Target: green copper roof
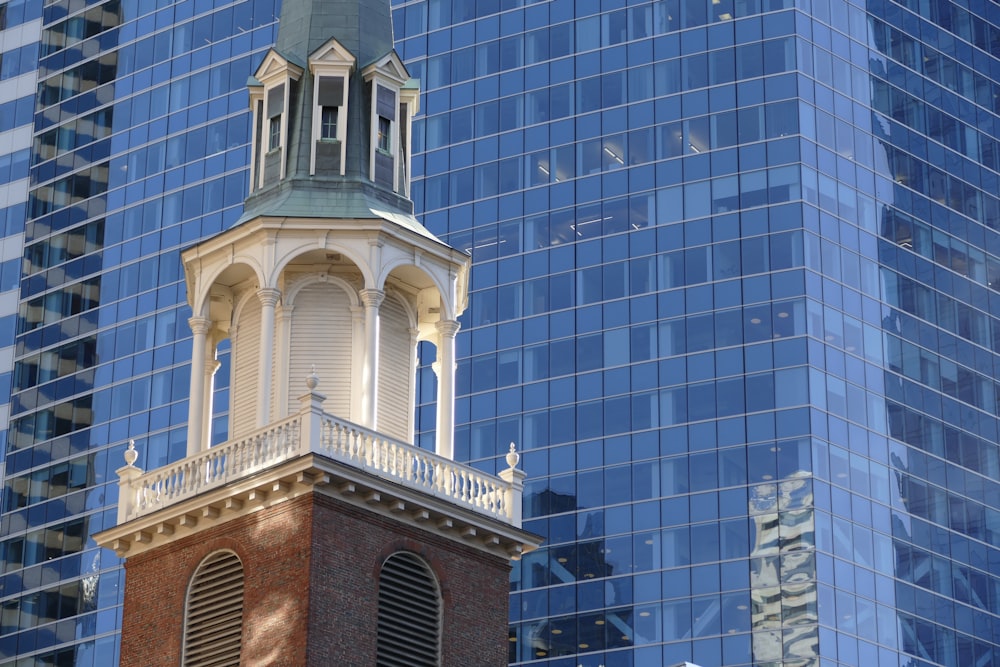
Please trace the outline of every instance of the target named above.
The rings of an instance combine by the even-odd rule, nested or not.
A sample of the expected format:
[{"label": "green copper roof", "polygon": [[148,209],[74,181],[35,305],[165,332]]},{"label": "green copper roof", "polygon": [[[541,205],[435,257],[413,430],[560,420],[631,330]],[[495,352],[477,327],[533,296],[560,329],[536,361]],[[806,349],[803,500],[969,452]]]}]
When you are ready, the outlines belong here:
[{"label": "green copper roof", "polygon": [[253,200],[253,208],[247,206],[237,225],[260,216],[300,218],[336,218],[361,220],[378,219],[389,221],[402,228],[436,241],[442,242],[421,224],[411,212],[400,205],[400,201],[410,203],[400,198],[386,198],[385,191],[375,187],[359,187],[357,182],[340,182],[314,178],[304,180],[286,181],[247,200],[248,204]]},{"label": "green copper roof", "polygon": [[[278,217],[384,219],[429,238],[436,238],[413,217],[411,201],[386,187],[373,183],[369,177],[371,124],[370,115],[371,101],[360,70],[393,51],[392,23],[389,0],[366,0],[349,2],[341,0],[284,0],[274,52],[304,70],[301,80],[291,85],[285,161],[286,177],[254,190],[245,202],[242,222],[260,216]],[[313,77],[308,67],[309,58],[332,38],[355,56],[355,68],[349,80],[347,114],[340,122],[347,122],[345,173],[310,173],[313,112]],[[249,77],[248,86],[262,85],[255,77]],[[418,87],[412,79],[403,89]]]},{"label": "green copper roof", "polygon": [[300,66],[304,66],[311,54],[333,37],[357,57],[358,66],[362,68],[393,49],[392,23],[389,0],[283,0],[278,35],[275,47],[277,51]]}]

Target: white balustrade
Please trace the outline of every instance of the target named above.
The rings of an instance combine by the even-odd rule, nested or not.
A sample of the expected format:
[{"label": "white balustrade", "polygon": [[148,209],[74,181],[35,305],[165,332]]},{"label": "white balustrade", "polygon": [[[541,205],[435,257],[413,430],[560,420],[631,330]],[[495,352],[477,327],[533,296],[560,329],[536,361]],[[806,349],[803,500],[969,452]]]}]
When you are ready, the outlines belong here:
[{"label": "white balustrade", "polygon": [[[524,473],[514,469],[518,457],[507,457],[512,469],[502,472],[502,479],[406,443],[388,438],[370,430],[318,411],[319,400],[304,404],[301,413],[264,428],[246,437],[219,445],[162,468],[144,474],[131,463],[118,470],[120,479],[119,524],[180,502],[303,455],[311,453],[363,470],[377,476],[449,501],[518,527],[522,524],[519,501]],[[319,419],[319,429],[312,427],[310,417]]]},{"label": "white balustrade", "polygon": [[469,507],[479,512],[508,522],[512,520],[507,507],[506,492],[510,485],[499,478],[408,444],[390,439],[356,425],[325,414],[322,425],[321,449],[317,453],[444,499]]},{"label": "white balustrade", "polygon": [[245,438],[220,445],[181,460],[173,464],[127,479],[121,473],[130,467],[119,469],[121,489],[119,504],[119,523],[136,518],[255,473],[280,462],[294,458],[302,453],[299,435],[300,414],[269,426]]}]

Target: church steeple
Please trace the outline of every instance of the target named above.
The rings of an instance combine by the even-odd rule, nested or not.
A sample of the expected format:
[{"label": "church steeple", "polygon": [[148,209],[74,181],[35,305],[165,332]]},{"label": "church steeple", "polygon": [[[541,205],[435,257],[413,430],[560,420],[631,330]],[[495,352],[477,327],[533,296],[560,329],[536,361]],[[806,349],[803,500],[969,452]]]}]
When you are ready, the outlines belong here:
[{"label": "church steeple", "polygon": [[[514,445],[497,477],[453,460],[455,338],[466,302],[470,257],[435,238],[413,218],[408,192],[409,118],[416,111],[417,91],[393,49],[388,1],[285,0],[277,44],[266,56],[249,88],[254,117],[254,173],[244,215],[236,226],[183,252],[193,335],[187,457],[147,473],[138,467],[140,452],[130,447],[119,475],[118,524],[94,538],[128,560],[122,632],[121,667],[377,665],[501,667],[507,663],[507,591],[510,559],[537,547],[540,538],[521,530],[523,479]],[[435,345],[438,384],[435,454],[413,445],[417,345],[421,340]],[[216,348],[227,338],[231,342],[228,440],[211,445]]]},{"label": "church steeple", "polygon": [[215,347],[226,337],[232,341],[231,438],[295,412],[295,386],[314,364],[321,377],[333,379],[325,406],[336,415],[412,442],[415,397],[416,345],[427,340],[437,348],[438,399],[437,452],[450,458],[453,452],[454,342],[459,316],[466,307],[469,256],[441,242],[415,219],[409,198],[410,118],[416,110],[419,91],[393,48],[388,0],[341,2],[290,0],[284,4],[277,45],[268,52],[249,85],[254,124],[252,185],[243,216],[235,227],[183,253],[195,336],[188,449],[192,454],[208,447],[209,412],[201,406],[211,394]]},{"label": "church steeple", "polygon": [[327,217],[333,209],[355,218],[388,217],[396,224],[426,235],[426,230],[414,219],[409,195],[410,121],[418,106],[418,90],[392,46],[391,20],[388,0],[353,2],[310,0],[291,0],[283,4],[277,43],[254,74],[250,87],[254,126],[251,193],[241,220],[278,213],[309,217]]}]

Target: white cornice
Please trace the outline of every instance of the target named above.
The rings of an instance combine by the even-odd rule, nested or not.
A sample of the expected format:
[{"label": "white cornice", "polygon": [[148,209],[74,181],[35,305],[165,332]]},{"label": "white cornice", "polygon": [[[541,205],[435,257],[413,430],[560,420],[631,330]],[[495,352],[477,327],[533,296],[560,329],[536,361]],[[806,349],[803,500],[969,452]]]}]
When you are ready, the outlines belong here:
[{"label": "white cornice", "polygon": [[131,557],[310,493],[319,493],[371,512],[503,558],[519,559],[521,555],[537,548],[541,541],[538,536],[432,496],[324,457],[308,454],[219,488],[98,533],[93,537],[98,545],[112,549],[121,557]]}]

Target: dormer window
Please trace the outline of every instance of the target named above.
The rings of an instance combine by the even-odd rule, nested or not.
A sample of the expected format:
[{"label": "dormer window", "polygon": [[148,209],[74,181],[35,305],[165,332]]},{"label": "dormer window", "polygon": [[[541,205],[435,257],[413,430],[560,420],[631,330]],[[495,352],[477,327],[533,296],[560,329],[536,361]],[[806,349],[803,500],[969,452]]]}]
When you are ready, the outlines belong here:
[{"label": "dormer window", "polygon": [[[315,81],[314,119],[312,129],[311,174],[333,175],[338,173],[343,176],[345,167],[346,143],[347,104],[346,91],[348,78],[346,72],[341,75],[317,75]],[[333,67],[328,62],[326,67]]]},{"label": "dormer window", "polygon": [[256,80],[250,85],[250,101],[254,116],[253,125],[254,129],[251,162],[253,189],[261,189],[285,179],[287,167],[290,115],[290,101],[296,95],[297,83],[304,72],[302,68],[290,62],[278,52],[271,48],[252,77]]},{"label": "dormer window", "polygon": [[320,134],[320,138],[324,140],[334,140],[338,139],[337,129],[338,131],[339,107],[335,106],[323,106],[321,109]]},{"label": "dormer window", "polygon": [[313,74],[313,85],[310,158],[310,175],[343,176],[346,172],[347,148],[347,134],[357,129],[349,127],[349,88],[355,61],[353,55],[333,38],[309,56],[309,67]]},{"label": "dormer window", "polygon": [[411,120],[417,109],[418,88],[410,85],[410,77],[395,51],[391,51],[381,58],[367,65],[363,71],[363,77],[369,93],[370,106],[367,110],[369,121],[369,177],[372,182],[405,197],[409,195],[409,176]]}]

